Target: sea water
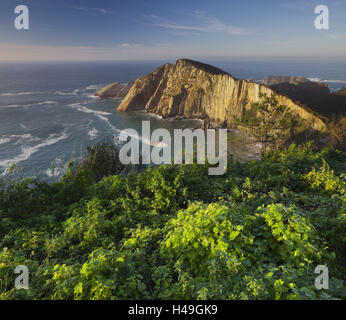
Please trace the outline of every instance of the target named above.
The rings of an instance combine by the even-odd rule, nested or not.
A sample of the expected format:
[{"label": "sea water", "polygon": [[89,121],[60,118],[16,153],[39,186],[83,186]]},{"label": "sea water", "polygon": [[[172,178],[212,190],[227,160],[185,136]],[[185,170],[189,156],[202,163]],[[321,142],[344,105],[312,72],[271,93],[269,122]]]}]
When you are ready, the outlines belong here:
[{"label": "sea water", "polygon": [[[0,62],[0,177],[8,175],[10,167],[14,164],[21,167],[21,175],[27,177],[38,176],[48,180],[53,177],[51,167],[54,162],[55,175],[60,175],[65,171],[68,160],[81,158],[85,153],[87,146],[107,139],[113,141],[123,129],[132,128],[140,132],[142,121],[148,119],[151,123],[151,131],[161,127],[172,131],[176,128],[197,128],[202,124],[198,121],[173,121],[163,120],[159,117],[142,112],[120,113],[115,111],[122,100],[116,99],[101,99],[93,95],[103,86],[116,81],[126,83],[146,74],[167,61],[147,61],[145,62],[25,62],[13,63]],[[219,62],[205,61],[221,68],[240,79],[252,79],[259,82],[266,76],[275,75],[304,76],[316,81],[325,81],[333,91],[346,85],[346,68],[344,63],[320,63],[233,61]],[[242,161],[258,151],[258,147],[245,143],[243,135],[232,132],[229,151]]]}]

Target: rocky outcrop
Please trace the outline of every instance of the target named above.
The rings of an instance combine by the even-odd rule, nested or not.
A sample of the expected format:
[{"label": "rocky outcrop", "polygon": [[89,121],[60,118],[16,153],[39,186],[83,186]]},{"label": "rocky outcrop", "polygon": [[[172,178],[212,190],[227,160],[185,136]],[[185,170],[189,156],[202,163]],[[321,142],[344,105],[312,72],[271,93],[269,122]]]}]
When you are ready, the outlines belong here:
[{"label": "rocky outcrop", "polygon": [[335,114],[345,112],[346,108],[346,90],[333,93],[330,92],[328,85],[322,82],[313,82],[303,77],[270,76],[264,79],[264,83],[277,92],[287,96],[293,100],[308,106],[319,113],[329,117]]},{"label": "rocky outcrop", "polygon": [[276,85],[279,84],[284,83],[288,83],[293,85],[297,85],[303,83],[307,83],[311,81],[306,78],[301,76],[296,77],[294,76],[269,76],[264,78],[263,83],[268,86]]},{"label": "rocky outcrop", "polygon": [[[227,73],[212,66],[185,59],[180,59],[174,65],[166,64],[158,68],[152,73],[135,81],[133,86],[118,108],[118,111],[144,110],[160,115],[164,118],[171,117],[183,117],[187,119],[193,119],[198,118],[217,123],[222,126],[231,128],[235,118],[241,118],[245,110],[251,108],[251,104],[260,100],[260,94],[270,95],[276,93],[270,87],[246,80],[237,80]],[[309,123],[309,127],[319,131],[325,131],[326,127],[322,118],[283,95],[276,94],[279,104],[287,106],[287,110],[294,116],[304,119]]]},{"label": "rocky outcrop", "polygon": [[327,84],[320,82],[313,82],[303,77],[297,77],[275,76],[270,76],[265,78],[263,83],[279,93],[287,96],[293,100],[298,101],[309,106],[313,107],[316,101],[318,101],[330,95],[330,91]]},{"label": "rocky outcrop", "polygon": [[343,88],[339,90],[334,93],[334,95],[339,96],[346,96],[346,88]]},{"label": "rocky outcrop", "polygon": [[128,84],[124,85],[120,84],[119,82],[115,82],[103,88],[96,93],[95,96],[99,96],[101,98],[123,98],[127,95],[131,88],[133,84],[133,82],[129,82]]}]

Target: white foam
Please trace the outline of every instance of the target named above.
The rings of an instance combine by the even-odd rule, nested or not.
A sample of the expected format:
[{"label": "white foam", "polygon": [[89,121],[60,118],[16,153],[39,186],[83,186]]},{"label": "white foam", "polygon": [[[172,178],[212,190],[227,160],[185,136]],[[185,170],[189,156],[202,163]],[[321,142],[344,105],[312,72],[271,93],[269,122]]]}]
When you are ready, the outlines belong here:
[{"label": "white foam", "polygon": [[5,144],[11,141],[11,138],[0,138],[0,145],[3,144]]},{"label": "white foam", "polygon": [[38,144],[38,145],[30,147],[28,146],[22,146],[21,149],[22,153],[15,157],[14,158],[0,161],[0,167],[4,167],[5,169],[1,175],[3,176],[7,174],[8,172],[9,167],[20,162],[22,162],[30,158],[33,154],[37,152],[42,148],[46,147],[47,146],[53,145],[67,138],[68,136],[65,131],[60,135],[56,134],[54,134],[50,135],[44,142]]},{"label": "white foam", "polygon": [[67,95],[71,95],[75,96],[78,95],[79,91],[80,93],[80,89],[75,89],[74,91],[70,92],[56,91],[55,94],[58,95],[64,96]]},{"label": "white foam", "polygon": [[322,82],[323,79],[315,77],[311,77],[306,79],[310,80],[308,81],[317,82]]},{"label": "white foam", "polygon": [[306,78],[309,80],[313,82],[317,82],[330,83],[346,83],[346,80],[331,80],[314,77],[310,77],[312,78]]},{"label": "white foam", "polygon": [[90,85],[86,87],[85,90],[97,90],[102,88],[104,86],[102,85]]},{"label": "white foam", "polygon": [[56,165],[62,164],[63,160],[59,158],[56,158],[54,162],[55,163],[54,172],[53,171],[51,167],[46,170],[45,173],[48,177],[59,177],[63,175],[67,170],[68,166],[68,163],[61,167],[57,167]]},{"label": "white foam", "polygon": [[58,156],[55,160],[56,165],[57,164],[59,164],[63,163],[63,159],[62,159],[59,157]]},{"label": "white foam", "polygon": [[23,141],[26,140],[26,142],[34,142],[41,141],[42,139],[35,137],[34,137],[29,133],[27,134],[17,135],[13,135],[9,137],[14,138],[20,139],[15,143],[15,145],[19,145],[22,144]]},{"label": "white foam", "polygon": [[89,136],[91,140],[97,139],[96,138],[98,135],[98,130],[96,128],[92,128],[88,133]]},{"label": "white foam", "polygon": [[55,94],[58,95],[73,95],[71,94],[73,93],[69,92],[56,91]]},{"label": "white foam", "polygon": [[103,116],[112,115],[111,113],[95,110],[90,109],[86,107],[79,103],[73,103],[75,104],[70,104],[69,106],[77,110],[85,113],[89,113],[93,114],[97,116]]},{"label": "white foam", "polygon": [[330,83],[346,83],[346,80],[325,80],[325,82]]},{"label": "white foam", "polygon": [[4,141],[8,141],[6,143],[9,141],[11,141],[14,139],[18,139],[18,141],[14,144],[16,145],[21,144],[25,139],[27,143],[28,142],[32,142],[41,141],[42,139],[35,137],[34,137],[29,133],[24,133],[26,134],[16,135],[6,135],[1,137],[0,140]]},{"label": "white foam", "polygon": [[[79,103],[74,103],[76,104],[70,104],[69,106],[76,109],[76,110],[87,113],[91,113],[95,115],[100,119],[107,123],[108,126],[115,132],[119,134],[120,134],[124,133],[113,125],[111,123],[107,117],[105,116],[109,115],[113,115],[110,113],[100,111],[92,110],[85,107]],[[156,143],[152,143],[149,139],[139,136],[139,140],[146,144],[153,146],[160,147],[164,147],[168,146],[160,142]],[[128,135],[134,138],[137,138],[137,136],[133,135]]]},{"label": "white foam", "polygon": [[155,118],[162,119],[164,118],[160,115],[154,113],[146,112],[144,113],[149,116]]},{"label": "white foam", "polygon": [[101,99],[99,97],[94,94],[87,94],[86,97],[90,99]]},{"label": "white foam", "polygon": [[16,93],[1,93],[0,96],[16,96],[27,95],[42,94],[47,93],[45,92],[20,92]]},{"label": "white foam", "polygon": [[26,108],[35,106],[50,105],[57,104],[57,102],[55,101],[44,101],[40,102],[34,103],[23,105],[9,105],[1,106],[1,108]]}]

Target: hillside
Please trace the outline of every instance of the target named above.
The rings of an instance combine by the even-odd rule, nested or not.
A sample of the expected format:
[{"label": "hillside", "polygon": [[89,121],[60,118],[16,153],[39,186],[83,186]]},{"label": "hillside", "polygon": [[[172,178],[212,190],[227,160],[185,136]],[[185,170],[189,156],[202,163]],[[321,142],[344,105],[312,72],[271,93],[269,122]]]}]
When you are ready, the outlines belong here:
[{"label": "hillside", "polygon": [[[329,148],[318,151],[309,144],[267,154],[263,159],[242,164],[230,161],[225,175],[221,177],[208,176],[208,166],[194,165],[161,167],[141,173],[120,174],[103,171],[107,176],[102,179],[100,172],[108,162],[93,156],[91,166],[69,170],[63,178],[51,184],[31,179],[13,181],[6,187],[0,182],[0,278],[13,283],[16,276],[13,271],[17,265],[26,265],[30,271],[30,290],[17,290],[11,285],[0,289],[0,299],[72,299],[113,300],[220,299],[224,300],[245,299],[255,300],[268,299],[345,299],[345,243],[346,213],[345,198],[345,154]],[[329,290],[316,290],[314,269],[320,264],[328,266],[330,275]],[[95,172],[99,179],[95,181]]]}]

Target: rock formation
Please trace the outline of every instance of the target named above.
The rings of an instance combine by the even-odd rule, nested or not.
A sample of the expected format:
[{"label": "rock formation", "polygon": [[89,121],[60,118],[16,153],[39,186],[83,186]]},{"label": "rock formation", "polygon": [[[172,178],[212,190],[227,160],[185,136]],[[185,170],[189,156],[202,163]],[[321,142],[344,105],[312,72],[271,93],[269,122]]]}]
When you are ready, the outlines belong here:
[{"label": "rock formation", "polygon": [[98,91],[95,95],[95,96],[99,96],[101,98],[123,98],[127,95],[133,84],[133,82],[129,82],[128,84],[124,85],[123,85],[118,82],[115,82]]},{"label": "rock formation", "polygon": [[346,90],[333,93],[330,92],[328,85],[322,82],[313,82],[303,77],[268,76],[264,79],[264,83],[277,92],[287,96],[294,101],[307,105],[311,108],[319,113],[329,117],[335,114],[341,113],[346,111]]},{"label": "rock formation", "polygon": [[294,102],[286,96],[277,93],[267,86],[245,80],[237,80],[227,73],[217,68],[198,62],[180,58],[174,65],[166,64],[158,68],[147,76],[137,79],[127,95],[119,106],[118,111],[144,110],[161,115],[163,118],[172,117],[183,117],[187,119],[204,119],[208,121],[217,123],[221,126],[231,128],[235,118],[241,118],[245,110],[251,108],[251,104],[260,100],[259,94],[271,95],[275,93],[279,104],[287,106],[287,110],[294,116],[306,120],[309,127],[319,131],[325,131],[326,127],[323,119],[306,108]]},{"label": "rock formation", "polygon": [[346,96],[346,88],[343,88],[334,93],[334,95],[341,96]]},{"label": "rock formation", "polygon": [[298,101],[309,106],[314,107],[315,103],[327,97],[331,94],[327,84],[320,82],[313,82],[303,77],[296,77],[274,76],[269,76],[264,79],[264,84],[268,86],[272,89],[282,94],[287,96],[293,100]]},{"label": "rock formation", "polygon": [[306,78],[301,76],[296,77],[292,76],[269,76],[264,78],[263,83],[268,86],[276,85],[279,84],[284,83],[288,83],[293,85],[297,85],[303,83],[307,83],[311,81]]}]

